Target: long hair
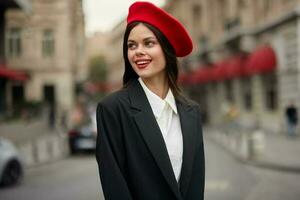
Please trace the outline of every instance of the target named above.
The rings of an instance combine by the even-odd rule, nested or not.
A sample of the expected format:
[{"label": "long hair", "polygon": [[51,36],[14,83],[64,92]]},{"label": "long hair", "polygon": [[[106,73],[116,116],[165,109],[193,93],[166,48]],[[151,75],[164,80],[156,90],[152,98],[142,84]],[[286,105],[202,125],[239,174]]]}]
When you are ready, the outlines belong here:
[{"label": "long hair", "polygon": [[174,48],[160,30],[159,30],[153,26],[144,22],[134,22],[130,24],[129,24],[126,29],[125,31],[123,43],[123,56],[125,64],[125,69],[123,77],[123,87],[125,88],[131,81],[136,79],[139,77],[137,74],[133,69],[128,59],[128,50],[127,41],[130,33],[132,29],[136,26],[141,23],[151,30],[153,32],[162,48],[166,61],[166,72],[168,80],[169,87],[170,87],[176,99],[185,99],[177,83],[178,75],[178,66],[177,59]]}]

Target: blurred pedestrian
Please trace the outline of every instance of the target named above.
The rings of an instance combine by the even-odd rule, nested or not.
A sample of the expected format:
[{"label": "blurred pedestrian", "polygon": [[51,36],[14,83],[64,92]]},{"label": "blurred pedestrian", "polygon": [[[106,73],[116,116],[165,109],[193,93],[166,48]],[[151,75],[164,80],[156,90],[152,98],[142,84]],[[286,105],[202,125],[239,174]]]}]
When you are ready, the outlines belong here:
[{"label": "blurred pedestrian", "polygon": [[232,131],[237,131],[238,127],[238,121],[239,111],[238,107],[234,104],[231,104],[229,109],[228,112],[228,116],[229,130]]},{"label": "blurred pedestrian", "polygon": [[67,130],[67,110],[66,109],[62,109],[61,118],[60,123],[61,127],[63,130]]},{"label": "blurred pedestrian", "polygon": [[82,104],[78,101],[77,100],[72,110],[71,115],[71,120],[72,126],[78,127],[82,125],[83,124],[84,116],[84,109]]},{"label": "blurred pedestrian", "polygon": [[125,66],[122,89],[106,97],[97,106],[97,122],[98,132],[96,156],[98,162],[101,182],[105,198],[111,200],[186,200],[191,199],[204,200],[204,155],[201,123],[199,106],[195,103],[183,96],[177,84],[178,73],[177,58],[185,56],[191,52],[193,47],[190,37],[180,22],[163,10],[148,2],[135,2],[130,6],[127,18],[127,25],[124,36],[123,47],[123,55]]},{"label": "blurred pedestrian", "polygon": [[50,129],[54,129],[55,128],[56,118],[56,114],[55,103],[49,102],[51,103],[47,103],[48,109],[48,125]]},{"label": "blurred pedestrian", "polygon": [[294,102],[292,102],[286,107],[285,116],[286,116],[287,130],[289,136],[296,136],[298,120],[298,114],[296,106],[295,107]]}]

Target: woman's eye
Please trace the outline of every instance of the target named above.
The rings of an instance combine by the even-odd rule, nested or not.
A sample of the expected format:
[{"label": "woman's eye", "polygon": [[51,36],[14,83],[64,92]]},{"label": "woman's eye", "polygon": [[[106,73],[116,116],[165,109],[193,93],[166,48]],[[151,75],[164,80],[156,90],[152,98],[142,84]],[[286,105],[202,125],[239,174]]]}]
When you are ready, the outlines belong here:
[{"label": "woman's eye", "polygon": [[150,47],[154,46],[155,42],[151,41],[148,41],[144,44],[148,47]]},{"label": "woman's eye", "polygon": [[133,43],[130,43],[126,46],[128,46],[128,49],[133,49],[137,46]]}]

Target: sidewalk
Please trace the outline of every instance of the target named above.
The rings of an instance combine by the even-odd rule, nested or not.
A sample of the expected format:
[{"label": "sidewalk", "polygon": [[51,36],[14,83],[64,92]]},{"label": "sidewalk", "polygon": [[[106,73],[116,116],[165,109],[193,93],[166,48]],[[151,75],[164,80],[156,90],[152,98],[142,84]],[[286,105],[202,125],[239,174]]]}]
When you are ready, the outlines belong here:
[{"label": "sidewalk", "polygon": [[300,135],[292,138],[285,135],[272,134],[268,134],[264,133],[262,137],[256,143],[252,141],[249,133],[227,134],[215,128],[211,127],[204,127],[204,134],[207,139],[210,139],[220,145],[228,151],[237,159],[244,163],[262,167],[285,171],[296,172],[300,173],[300,161],[299,157],[300,153]]},{"label": "sidewalk", "polygon": [[9,122],[5,123],[0,123],[0,136],[6,138],[10,140],[16,145],[18,145],[28,141],[32,139],[33,138],[41,137],[45,135],[54,135],[58,133],[54,130],[50,130],[47,126],[45,122],[43,120],[25,121],[18,120],[18,121]]},{"label": "sidewalk", "polygon": [[26,167],[29,167],[49,162],[65,157],[68,153],[68,145],[67,136],[59,129],[50,129],[44,119],[37,119],[30,121],[22,121],[22,120],[4,123],[0,123],[0,137],[8,139],[18,148],[21,155],[24,161]]}]

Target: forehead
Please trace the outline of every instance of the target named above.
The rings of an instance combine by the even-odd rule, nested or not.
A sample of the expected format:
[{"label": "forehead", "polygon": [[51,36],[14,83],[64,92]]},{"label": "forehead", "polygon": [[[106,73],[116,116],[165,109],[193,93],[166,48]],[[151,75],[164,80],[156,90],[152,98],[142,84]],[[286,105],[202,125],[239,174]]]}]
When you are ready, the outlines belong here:
[{"label": "forehead", "polygon": [[156,38],[156,37],[152,31],[147,27],[144,24],[140,23],[131,30],[129,35],[128,40],[143,40],[143,39],[151,37]]}]

